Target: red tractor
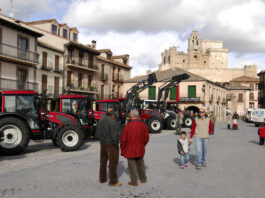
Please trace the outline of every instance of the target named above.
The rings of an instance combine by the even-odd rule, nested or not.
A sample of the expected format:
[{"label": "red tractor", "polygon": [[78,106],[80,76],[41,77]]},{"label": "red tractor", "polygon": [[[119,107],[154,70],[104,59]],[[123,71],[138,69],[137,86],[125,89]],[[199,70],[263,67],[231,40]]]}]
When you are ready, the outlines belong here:
[{"label": "red tractor", "polygon": [[[42,99],[38,97],[36,92],[22,90],[20,91],[2,91],[0,97],[1,102],[0,125],[0,131],[2,134],[0,145],[0,152],[7,155],[17,154],[24,151],[28,146],[30,139],[37,140],[52,139],[54,143],[58,145],[63,151],[71,151],[76,150],[83,144],[83,137],[82,130],[80,130],[80,125],[79,120],[72,116],[66,114],[46,111],[46,97],[44,93]],[[43,105],[43,111],[40,110],[41,102]]]},{"label": "red tractor", "polygon": [[95,136],[96,124],[96,123],[94,119],[93,102],[93,98],[92,97],[88,97],[84,95],[60,95],[58,99],[53,101],[51,107],[55,112],[59,112],[71,115],[72,116],[76,117],[79,121],[80,122],[85,139],[89,139],[91,135]]}]

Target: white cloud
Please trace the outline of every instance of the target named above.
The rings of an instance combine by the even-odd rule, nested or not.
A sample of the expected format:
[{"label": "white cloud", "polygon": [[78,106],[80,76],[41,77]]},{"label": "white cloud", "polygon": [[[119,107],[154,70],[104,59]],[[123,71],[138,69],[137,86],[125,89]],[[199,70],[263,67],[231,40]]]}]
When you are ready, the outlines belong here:
[{"label": "white cloud", "polygon": [[[213,1],[203,0],[134,0],[127,1],[121,0],[77,0],[72,2],[67,13],[64,17],[64,21],[73,26],[81,27],[84,31],[82,37],[84,40],[89,39],[97,39],[102,48],[109,47],[116,53],[127,53],[131,55],[131,65],[135,66],[134,73],[143,72],[149,67],[157,67],[161,60],[161,52],[173,45],[180,45],[182,50],[186,51],[186,45],[188,36],[193,29],[198,30],[202,39],[220,40],[224,41],[224,45],[231,53],[230,66],[247,63],[255,63],[255,53],[259,54],[265,52],[265,2],[261,0],[217,0]],[[246,62],[245,58],[252,59]],[[258,64],[262,63],[259,58]],[[249,52],[253,55],[248,56]]]},{"label": "white cloud", "polygon": [[145,74],[147,68],[148,69],[157,70],[158,65],[161,61],[161,52],[168,48],[174,43],[178,43],[179,49],[186,51],[187,46],[186,42],[182,42],[178,37],[178,34],[174,32],[163,32],[152,34],[154,33],[146,33],[139,31],[132,33],[125,34],[114,32],[110,32],[103,34],[91,33],[87,33],[82,29],[79,38],[80,41],[86,44],[91,42],[93,39],[97,40],[97,49],[110,48],[115,55],[124,54],[130,54],[130,65],[133,66],[132,72],[132,76],[141,74]]}]

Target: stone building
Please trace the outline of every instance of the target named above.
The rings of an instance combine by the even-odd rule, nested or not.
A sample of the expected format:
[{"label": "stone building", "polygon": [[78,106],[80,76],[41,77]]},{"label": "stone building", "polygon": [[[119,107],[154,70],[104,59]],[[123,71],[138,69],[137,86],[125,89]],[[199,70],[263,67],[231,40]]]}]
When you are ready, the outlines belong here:
[{"label": "stone building", "polygon": [[258,73],[258,75],[260,78],[260,83],[258,85],[259,93],[259,97],[258,101],[260,109],[261,108],[265,108],[265,70],[262,70],[262,71]]},{"label": "stone building", "polygon": [[[177,90],[179,90],[180,102],[179,100],[178,104],[180,108],[195,112],[199,112],[199,108],[204,108],[208,111],[213,111],[219,120],[225,120],[226,104],[226,88],[222,85],[206,79],[207,78],[202,77],[179,68],[173,68],[167,70],[159,71],[155,72],[158,82],[153,85],[139,94],[140,99],[145,100],[156,100],[158,92],[159,87],[167,80],[171,78],[172,76],[181,74],[186,73],[190,75],[190,78],[181,82],[179,85],[179,89],[176,88],[171,88],[169,96],[168,101],[176,101]],[[147,75],[131,78],[130,80],[125,81],[123,93],[125,94],[127,90],[131,88],[134,84],[148,78]]]},{"label": "stone building", "polygon": [[0,89],[3,90],[30,89],[38,92],[37,73],[37,66],[39,63],[39,55],[37,51],[37,39],[43,35],[41,32],[34,29],[20,21],[8,17],[0,13]]},{"label": "stone building", "polygon": [[208,79],[215,82],[226,82],[240,76],[245,76],[256,77],[257,71],[257,66],[255,65],[244,66],[243,70],[235,68],[231,69],[228,68],[228,49],[223,48],[223,41],[216,41],[204,40],[200,39],[199,35],[197,31],[192,31],[192,32],[188,40],[188,48],[187,53],[182,52],[177,50],[177,47],[173,46],[166,50],[161,54],[162,58],[161,64],[159,66],[159,70],[161,71],[177,67],[188,71],[198,75],[203,76]]},{"label": "stone building", "polygon": [[235,83],[225,83],[223,84],[227,90],[227,107],[231,112],[233,114],[235,112],[242,116],[245,115],[249,107],[250,101],[250,96],[249,98],[251,88]]},{"label": "stone building", "polygon": [[246,76],[241,76],[236,78],[235,78],[230,81],[231,83],[238,84],[242,85],[242,86],[250,88],[249,95],[249,105],[248,103],[249,108],[258,108],[258,88],[259,78],[257,78]]},{"label": "stone building", "polygon": [[101,49],[99,50],[101,54],[97,56],[96,61],[99,66],[100,70],[99,74],[97,78],[99,82],[99,99],[103,99],[116,98],[123,97],[122,90],[123,83],[125,79],[130,79],[130,74],[131,68],[129,65],[129,55],[125,55],[113,56],[111,50],[109,49]]}]

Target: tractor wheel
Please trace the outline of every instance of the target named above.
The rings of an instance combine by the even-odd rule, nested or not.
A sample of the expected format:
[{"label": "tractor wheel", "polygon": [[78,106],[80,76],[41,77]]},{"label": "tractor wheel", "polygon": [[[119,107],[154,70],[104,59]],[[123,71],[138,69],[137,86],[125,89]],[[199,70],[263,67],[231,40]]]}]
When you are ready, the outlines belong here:
[{"label": "tractor wheel", "polygon": [[71,126],[66,126],[62,128],[61,128],[56,137],[57,137],[56,139],[59,147],[60,147],[62,151],[73,151],[79,149],[79,148],[82,144],[84,139],[84,136],[81,130],[77,130],[75,127]]},{"label": "tractor wheel", "polygon": [[162,120],[158,118],[152,117],[154,118],[149,119],[147,123],[149,130],[150,133],[160,133],[163,127]]},{"label": "tractor wheel", "polygon": [[176,118],[172,117],[174,116],[169,116],[167,119],[167,129],[170,130],[175,130],[176,126]]},{"label": "tractor wheel", "polygon": [[6,155],[14,155],[23,152],[27,147],[29,143],[30,139],[30,131],[25,122],[22,120],[18,118],[10,117],[5,117],[7,118],[2,118],[0,122],[0,131],[2,131],[4,136],[3,140],[0,144],[0,152]]},{"label": "tractor wheel", "polygon": [[191,128],[193,120],[191,116],[187,115],[188,116],[185,116],[183,120],[184,126],[189,127],[187,128]]}]

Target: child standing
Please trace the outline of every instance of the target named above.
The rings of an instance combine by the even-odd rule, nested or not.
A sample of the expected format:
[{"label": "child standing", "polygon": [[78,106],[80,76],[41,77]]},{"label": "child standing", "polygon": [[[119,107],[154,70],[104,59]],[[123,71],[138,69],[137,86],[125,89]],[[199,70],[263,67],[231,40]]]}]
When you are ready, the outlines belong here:
[{"label": "child standing", "polygon": [[181,169],[184,169],[184,165],[186,167],[188,167],[189,153],[189,142],[187,138],[186,137],[186,132],[182,131],[181,133],[181,137],[180,138],[177,142],[178,151],[180,155],[181,165]]},{"label": "child standing", "polygon": [[261,124],[260,128],[258,130],[258,134],[260,137],[260,143],[258,144],[263,145],[264,145],[265,135],[265,131],[264,124]]}]

